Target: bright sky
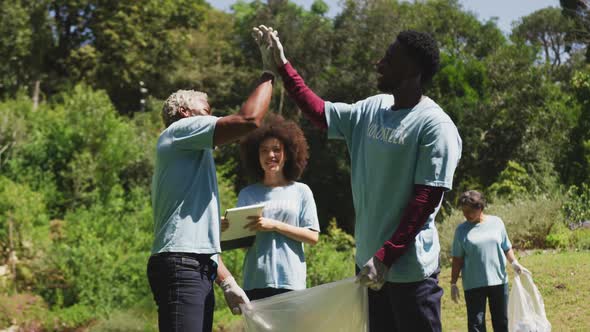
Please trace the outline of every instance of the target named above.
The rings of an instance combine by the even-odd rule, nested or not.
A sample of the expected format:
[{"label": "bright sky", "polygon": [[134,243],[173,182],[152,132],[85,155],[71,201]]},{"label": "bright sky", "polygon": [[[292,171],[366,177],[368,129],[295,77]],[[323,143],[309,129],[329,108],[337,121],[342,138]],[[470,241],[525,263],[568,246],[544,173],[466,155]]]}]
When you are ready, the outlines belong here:
[{"label": "bright sky", "polygon": [[[486,20],[494,17],[498,17],[498,26],[506,33],[510,32],[512,22],[539,9],[551,6],[554,7],[559,7],[559,0],[459,0],[464,8],[475,13],[480,20]],[[223,10],[230,11],[230,6],[237,0],[207,0],[215,7]],[[339,0],[322,0],[329,5],[330,9],[328,16],[333,17],[340,11]],[[309,9],[314,0],[290,0]]]}]

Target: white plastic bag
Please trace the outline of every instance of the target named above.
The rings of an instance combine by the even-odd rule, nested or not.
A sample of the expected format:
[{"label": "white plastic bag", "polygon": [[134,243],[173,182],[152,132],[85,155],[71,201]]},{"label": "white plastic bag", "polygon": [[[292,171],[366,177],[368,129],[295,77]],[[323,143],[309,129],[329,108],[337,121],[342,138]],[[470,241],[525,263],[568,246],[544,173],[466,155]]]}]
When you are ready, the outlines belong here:
[{"label": "white plastic bag", "polygon": [[523,271],[520,275],[516,275],[509,295],[508,308],[509,332],[551,332],[551,325],[547,319],[545,312],[544,303],[540,293],[533,282],[531,274]]},{"label": "white plastic bag", "polygon": [[247,332],[265,332],[269,331],[292,332],[312,332],[319,331],[342,332],[368,332],[368,305],[367,288],[356,283],[353,277],[303,290],[290,292],[251,302],[249,305],[241,305],[243,315]]}]

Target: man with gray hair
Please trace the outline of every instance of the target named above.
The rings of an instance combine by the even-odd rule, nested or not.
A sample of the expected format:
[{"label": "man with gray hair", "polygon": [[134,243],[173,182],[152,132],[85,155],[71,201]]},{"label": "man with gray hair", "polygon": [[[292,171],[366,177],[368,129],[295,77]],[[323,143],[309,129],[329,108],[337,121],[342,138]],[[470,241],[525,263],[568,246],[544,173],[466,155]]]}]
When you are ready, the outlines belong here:
[{"label": "man with gray hair", "polygon": [[[161,114],[166,127],[157,141],[155,169],[152,181],[152,202],[155,236],[147,269],[149,282],[158,310],[159,331],[211,331],[215,301],[213,287],[214,280],[222,287],[226,301],[234,314],[240,313],[239,304],[249,302],[246,295],[223,264],[220,256],[220,218],[217,180],[212,150],[217,146],[233,142],[259,127],[268,109],[272,93],[273,73],[268,70],[268,48],[260,47],[263,57],[263,72],[256,87],[238,113],[220,118],[212,116],[206,93],[189,90],[180,90],[174,93],[166,100]],[[261,34],[254,34],[258,45]]]}]

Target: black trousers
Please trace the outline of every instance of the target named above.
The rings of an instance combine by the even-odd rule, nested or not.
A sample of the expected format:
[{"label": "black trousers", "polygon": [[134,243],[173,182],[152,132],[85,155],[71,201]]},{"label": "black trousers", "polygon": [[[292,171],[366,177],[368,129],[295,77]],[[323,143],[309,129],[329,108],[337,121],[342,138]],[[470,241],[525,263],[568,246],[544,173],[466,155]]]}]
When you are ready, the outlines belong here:
[{"label": "black trousers", "polygon": [[[438,284],[438,274],[441,272],[438,270],[430,276],[424,280],[418,282],[402,283],[386,282],[379,291],[368,290],[369,306],[369,332],[437,332],[442,331],[441,318],[441,299],[443,294],[443,290]],[[357,266],[357,274],[359,269]]]},{"label": "black trousers", "polygon": [[486,308],[486,300],[489,300],[489,304],[493,328],[494,332],[508,332],[508,284],[484,287],[467,290],[464,293],[465,300],[467,308],[468,322],[468,331],[473,332],[486,332],[485,318]]},{"label": "black trousers", "polygon": [[215,278],[217,267],[216,263],[210,259],[210,255],[204,255],[185,253],[164,253],[150,256],[147,269],[148,279],[156,303],[158,307],[158,323],[160,332],[212,332],[214,306],[215,302],[213,287],[213,282]]}]

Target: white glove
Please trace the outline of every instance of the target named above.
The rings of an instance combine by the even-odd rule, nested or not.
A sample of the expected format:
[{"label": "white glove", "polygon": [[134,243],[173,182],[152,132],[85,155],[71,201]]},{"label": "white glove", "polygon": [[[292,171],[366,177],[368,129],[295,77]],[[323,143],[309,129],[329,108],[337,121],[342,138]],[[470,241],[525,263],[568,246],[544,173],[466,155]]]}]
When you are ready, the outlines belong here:
[{"label": "white glove", "polygon": [[282,65],[286,64],[288,61],[285,56],[283,46],[279,39],[278,33],[279,32],[270,28],[270,38],[272,43],[272,47],[274,59],[275,63]]},{"label": "white glove", "polygon": [[356,277],[356,281],[362,285],[366,286],[376,291],[381,289],[385,282],[385,276],[388,272],[389,268],[378,259],[373,256],[362,268]]},{"label": "white glove", "polygon": [[517,260],[513,260],[513,261],[511,264],[511,265],[513,269],[516,274],[520,274],[523,272],[525,272],[531,274],[531,272],[527,269],[526,268],[519,264]]},{"label": "white glove", "polygon": [[246,304],[250,303],[248,298],[244,291],[236,282],[232,275],[224,279],[220,284],[220,286],[223,290],[225,299],[228,306],[231,310],[234,315],[241,314],[241,311],[239,305],[242,303]]},{"label": "white glove", "polygon": [[451,284],[451,298],[453,302],[458,303],[458,302],[460,298],[460,294],[458,286],[455,284]]},{"label": "white glove", "polygon": [[273,52],[271,48],[272,47],[270,37],[268,34],[268,29],[263,25],[252,28],[252,36],[259,48],[261,55],[263,66],[263,71],[273,74],[275,76],[277,76],[276,70],[276,66],[273,60]]}]

